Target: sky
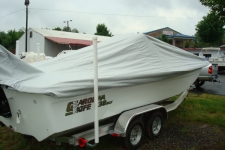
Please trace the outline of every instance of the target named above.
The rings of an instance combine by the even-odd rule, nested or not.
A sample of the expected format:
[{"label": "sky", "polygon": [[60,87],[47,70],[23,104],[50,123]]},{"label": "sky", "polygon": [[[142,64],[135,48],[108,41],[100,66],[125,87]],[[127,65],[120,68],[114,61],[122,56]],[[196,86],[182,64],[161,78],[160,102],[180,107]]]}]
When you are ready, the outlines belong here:
[{"label": "sky", "polygon": [[[209,9],[201,4],[198,0],[125,0],[51,0],[30,0],[28,19],[28,28],[44,28],[52,29],[56,27],[62,28],[67,25],[64,21],[70,20],[69,25],[72,29],[75,28],[81,33],[94,34],[96,31],[96,26],[101,23],[104,23],[113,35],[120,34],[142,33],[166,27],[169,27],[183,34],[189,35],[193,35],[196,33],[195,28],[198,22],[202,20],[202,17],[207,15],[209,13]],[[25,0],[0,0],[0,31],[4,31],[6,32],[13,29],[18,30],[21,28],[26,27],[26,7],[24,4]]]}]

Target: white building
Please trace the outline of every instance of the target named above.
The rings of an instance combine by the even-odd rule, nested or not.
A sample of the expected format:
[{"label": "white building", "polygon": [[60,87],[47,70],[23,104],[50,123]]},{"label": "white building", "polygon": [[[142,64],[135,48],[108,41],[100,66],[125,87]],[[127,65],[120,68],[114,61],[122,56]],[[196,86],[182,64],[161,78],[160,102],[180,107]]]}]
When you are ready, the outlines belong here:
[{"label": "white building", "polygon": [[[50,56],[54,57],[55,56],[63,50],[69,50],[69,44],[73,50],[76,50],[87,46],[92,45],[92,38],[97,35],[93,35],[79,33],[67,32],[62,31],[50,30],[34,28],[29,28],[27,34],[28,34],[27,39],[27,51],[30,52],[37,52],[37,43],[41,44],[40,45],[40,53],[45,53],[46,56]],[[17,55],[22,54],[20,53],[25,52],[25,34],[23,34],[19,40],[19,51]],[[102,36],[97,36],[99,42],[108,38],[110,37]]]}]

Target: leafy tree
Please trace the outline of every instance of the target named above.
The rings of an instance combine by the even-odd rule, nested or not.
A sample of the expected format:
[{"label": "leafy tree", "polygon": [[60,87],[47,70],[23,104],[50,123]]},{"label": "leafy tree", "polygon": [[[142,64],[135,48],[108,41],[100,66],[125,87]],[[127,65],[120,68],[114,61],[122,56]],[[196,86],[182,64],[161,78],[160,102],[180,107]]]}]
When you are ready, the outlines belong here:
[{"label": "leafy tree", "polygon": [[210,43],[206,43],[202,41],[197,33],[195,35],[195,40],[196,38],[194,45],[194,47],[199,48],[205,47],[209,47],[213,45]]},{"label": "leafy tree", "polygon": [[60,31],[63,30],[59,27],[55,27],[57,28],[51,29],[54,30]]},{"label": "leafy tree", "polygon": [[224,25],[225,23],[225,16],[224,18],[225,14],[225,9],[224,11],[225,7],[225,0],[200,0],[201,3],[206,6],[210,8],[212,13],[216,14],[219,18],[219,19],[223,21]]},{"label": "leafy tree", "polygon": [[64,26],[62,31],[71,32],[71,28],[66,26]]},{"label": "leafy tree", "polygon": [[3,45],[3,42],[6,38],[6,33],[4,31],[0,31],[0,45]]},{"label": "leafy tree", "polygon": [[203,17],[203,21],[202,19],[196,26],[196,33],[198,36],[197,40],[201,42],[210,43],[210,44],[215,46],[217,42],[218,45],[219,40],[220,42],[223,36],[223,23],[220,19],[219,21],[219,16],[218,16],[213,13],[211,13],[206,16]]},{"label": "leafy tree", "polygon": [[63,31],[70,32],[79,33],[79,31],[75,28],[71,29],[70,27],[65,26],[61,29],[60,27],[56,27],[51,30]]},{"label": "leafy tree", "polygon": [[107,28],[104,23],[102,24],[98,24],[96,28],[96,32],[95,35],[109,36],[111,37],[112,36],[112,32],[111,34],[110,32]]},{"label": "leafy tree", "polygon": [[159,40],[163,41],[167,43],[169,42],[167,36],[168,35],[162,34],[161,38],[160,36],[159,39]]},{"label": "leafy tree", "polygon": [[24,28],[20,28],[18,32],[17,31],[17,36],[18,40],[25,32],[25,29]]},{"label": "leafy tree", "polygon": [[15,31],[15,28],[14,30],[10,30],[6,33],[2,32],[0,32],[0,44],[3,45],[6,49],[11,50],[15,50],[16,46],[16,42],[24,33],[23,29],[18,30],[20,31]]},{"label": "leafy tree", "polygon": [[225,28],[223,28],[223,42],[225,45]]},{"label": "leafy tree", "polygon": [[71,32],[78,33],[80,32],[75,28],[74,27],[71,31]]}]

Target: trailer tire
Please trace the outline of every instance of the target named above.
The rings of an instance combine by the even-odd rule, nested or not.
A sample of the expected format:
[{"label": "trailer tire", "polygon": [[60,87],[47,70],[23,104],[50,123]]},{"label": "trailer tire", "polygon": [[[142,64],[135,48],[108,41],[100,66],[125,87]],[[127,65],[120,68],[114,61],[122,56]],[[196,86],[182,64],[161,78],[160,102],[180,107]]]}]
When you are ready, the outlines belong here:
[{"label": "trailer tire", "polygon": [[126,136],[124,138],[124,147],[127,149],[133,149],[138,147],[139,146],[140,146],[141,141],[144,131],[144,125],[142,121],[136,119],[132,121],[128,127],[126,134]]},{"label": "trailer tire", "polygon": [[202,86],[205,82],[206,81],[199,81],[199,86]]},{"label": "trailer tire", "polygon": [[197,88],[201,87],[199,85],[199,79],[196,79],[194,83],[195,87]]},{"label": "trailer tire", "polygon": [[162,129],[163,123],[163,116],[161,112],[157,111],[149,115],[149,117],[147,118],[145,126],[146,134],[147,137],[152,140],[156,138],[160,135]]},{"label": "trailer tire", "polygon": [[5,126],[0,120],[0,126],[3,127]]}]

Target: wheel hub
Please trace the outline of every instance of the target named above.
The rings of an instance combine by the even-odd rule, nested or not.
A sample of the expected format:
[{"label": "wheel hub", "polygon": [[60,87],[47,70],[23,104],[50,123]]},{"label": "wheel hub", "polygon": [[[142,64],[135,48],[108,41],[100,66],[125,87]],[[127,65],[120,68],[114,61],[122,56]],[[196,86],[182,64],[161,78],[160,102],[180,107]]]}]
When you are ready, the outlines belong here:
[{"label": "wheel hub", "polygon": [[156,117],[153,122],[152,126],[152,130],[155,135],[159,133],[161,129],[161,122],[162,124],[161,119],[160,117]]},{"label": "wheel hub", "polygon": [[130,136],[130,141],[132,145],[136,145],[140,140],[142,135],[142,130],[140,126],[138,125],[136,125],[132,130]]}]

